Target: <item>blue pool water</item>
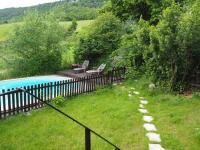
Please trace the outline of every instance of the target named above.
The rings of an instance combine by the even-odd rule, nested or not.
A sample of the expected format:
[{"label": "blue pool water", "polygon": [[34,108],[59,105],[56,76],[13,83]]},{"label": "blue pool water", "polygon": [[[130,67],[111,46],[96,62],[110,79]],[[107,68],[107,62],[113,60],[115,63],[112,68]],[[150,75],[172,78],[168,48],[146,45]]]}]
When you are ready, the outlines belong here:
[{"label": "blue pool water", "polygon": [[[0,81],[0,93],[2,93],[3,88],[6,92],[9,89],[16,88],[25,87],[34,85],[43,84],[47,83],[61,81],[68,80],[71,78],[65,77],[54,75],[50,75],[52,76],[40,76],[24,78],[14,79],[10,80],[6,80]],[[24,97],[23,95],[21,99],[18,94],[18,99],[20,99],[23,101],[22,104],[18,102],[17,102],[15,97],[13,100],[11,96],[10,98],[11,98],[10,102],[11,108],[15,107],[16,109],[17,103],[20,107],[25,106],[26,106],[28,98],[28,96],[27,94],[25,95],[26,99],[26,103],[25,105]],[[8,99],[8,95],[5,96],[5,100],[3,103],[3,96],[0,96],[0,111],[5,111],[3,107],[5,107],[6,110],[8,110],[8,103],[9,105]],[[51,93],[52,96],[55,97],[55,93]],[[58,87],[53,87],[52,90],[53,92],[55,88],[57,88]],[[38,95],[38,91],[36,90],[37,92],[35,93],[37,97]],[[44,92],[46,90],[46,94],[47,93],[47,89],[43,89]],[[45,97],[49,97],[51,95],[45,95]],[[73,89],[73,86],[70,86],[70,89]],[[57,90],[58,92],[58,89]]]},{"label": "blue pool water", "polygon": [[71,78],[54,75],[51,75],[49,76],[41,76],[31,77],[15,79],[8,80],[4,80],[0,81],[0,94],[2,90],[2,89],[7,90],[7,89],[18,88],[26,86],[36,85],[41,84],[53,82],[67,80]]}]

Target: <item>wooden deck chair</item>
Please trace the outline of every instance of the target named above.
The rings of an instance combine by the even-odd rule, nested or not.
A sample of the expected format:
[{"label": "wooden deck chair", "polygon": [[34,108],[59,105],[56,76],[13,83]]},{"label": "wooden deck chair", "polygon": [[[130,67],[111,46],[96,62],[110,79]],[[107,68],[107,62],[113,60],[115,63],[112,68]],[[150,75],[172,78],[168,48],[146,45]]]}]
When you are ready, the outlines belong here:
[{"label": "wooden deck chair", "polygon": [[81,67],[73,69],[75,73],[79,73],[84,72],[86,71],[89,65],[89,60],[85,60],[81,66]]},{"label": "wooden deck chair", "polygon": [[90,70],[86,71],[86,73],[94,75],[98,74],[98,75],[102,73],[104,70],[106,66],[106,64],[102,64],[95,70]]}]

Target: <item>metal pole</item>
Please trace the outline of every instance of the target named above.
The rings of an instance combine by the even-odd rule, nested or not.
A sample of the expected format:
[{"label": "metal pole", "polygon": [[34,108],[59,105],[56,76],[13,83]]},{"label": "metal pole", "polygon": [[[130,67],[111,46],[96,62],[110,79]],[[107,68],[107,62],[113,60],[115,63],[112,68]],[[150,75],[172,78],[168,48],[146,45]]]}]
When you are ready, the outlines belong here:
[{"label": "metal pole", "polygon": [[91,150],[91,137],[90,130],[87,128],[85,128],[85,150]]}]

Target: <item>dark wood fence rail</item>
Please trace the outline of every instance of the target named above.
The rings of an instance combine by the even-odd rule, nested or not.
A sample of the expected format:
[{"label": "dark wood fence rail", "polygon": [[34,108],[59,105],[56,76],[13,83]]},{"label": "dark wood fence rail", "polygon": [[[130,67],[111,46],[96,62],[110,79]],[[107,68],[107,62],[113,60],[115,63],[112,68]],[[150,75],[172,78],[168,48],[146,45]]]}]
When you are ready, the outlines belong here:
[{"label": "dark wood fence rail", "polygon": [[[50,102],[53,99],[59,96],[62,96],[67,98],[70,97],[78,95],[84,93],[89,93],[97,89],[97,87],[103,87],[110,84],[124,80],[125,76],[125,67],[121,67],[123,68],[115,68],[107,74],[103,75],[90,76],[82,78],[76,79],[72,79],[64,81],[54,82],[29,86],[25,87],[20,87],[46,102]],[[21,91],[22,90],[10,89],[6,89],[8,90],[3,90],[0,94],[0,119],[2,119],[12,115],[15,115],[21,112],[27,112],[33,109],[37,109],[43,107],[44,103],[39,102],[39,100],[31,95]]]}]

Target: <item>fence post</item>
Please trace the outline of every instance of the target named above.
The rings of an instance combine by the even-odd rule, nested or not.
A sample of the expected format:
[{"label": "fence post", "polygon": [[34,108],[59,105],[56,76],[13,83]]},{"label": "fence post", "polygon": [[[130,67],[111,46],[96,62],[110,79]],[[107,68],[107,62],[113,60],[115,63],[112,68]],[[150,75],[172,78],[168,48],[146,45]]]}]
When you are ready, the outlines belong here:
[{"label": "fence post", "polygon": [[90,129],[86,128],[85,129],[85,150],[91,150],[91,140]]}]

